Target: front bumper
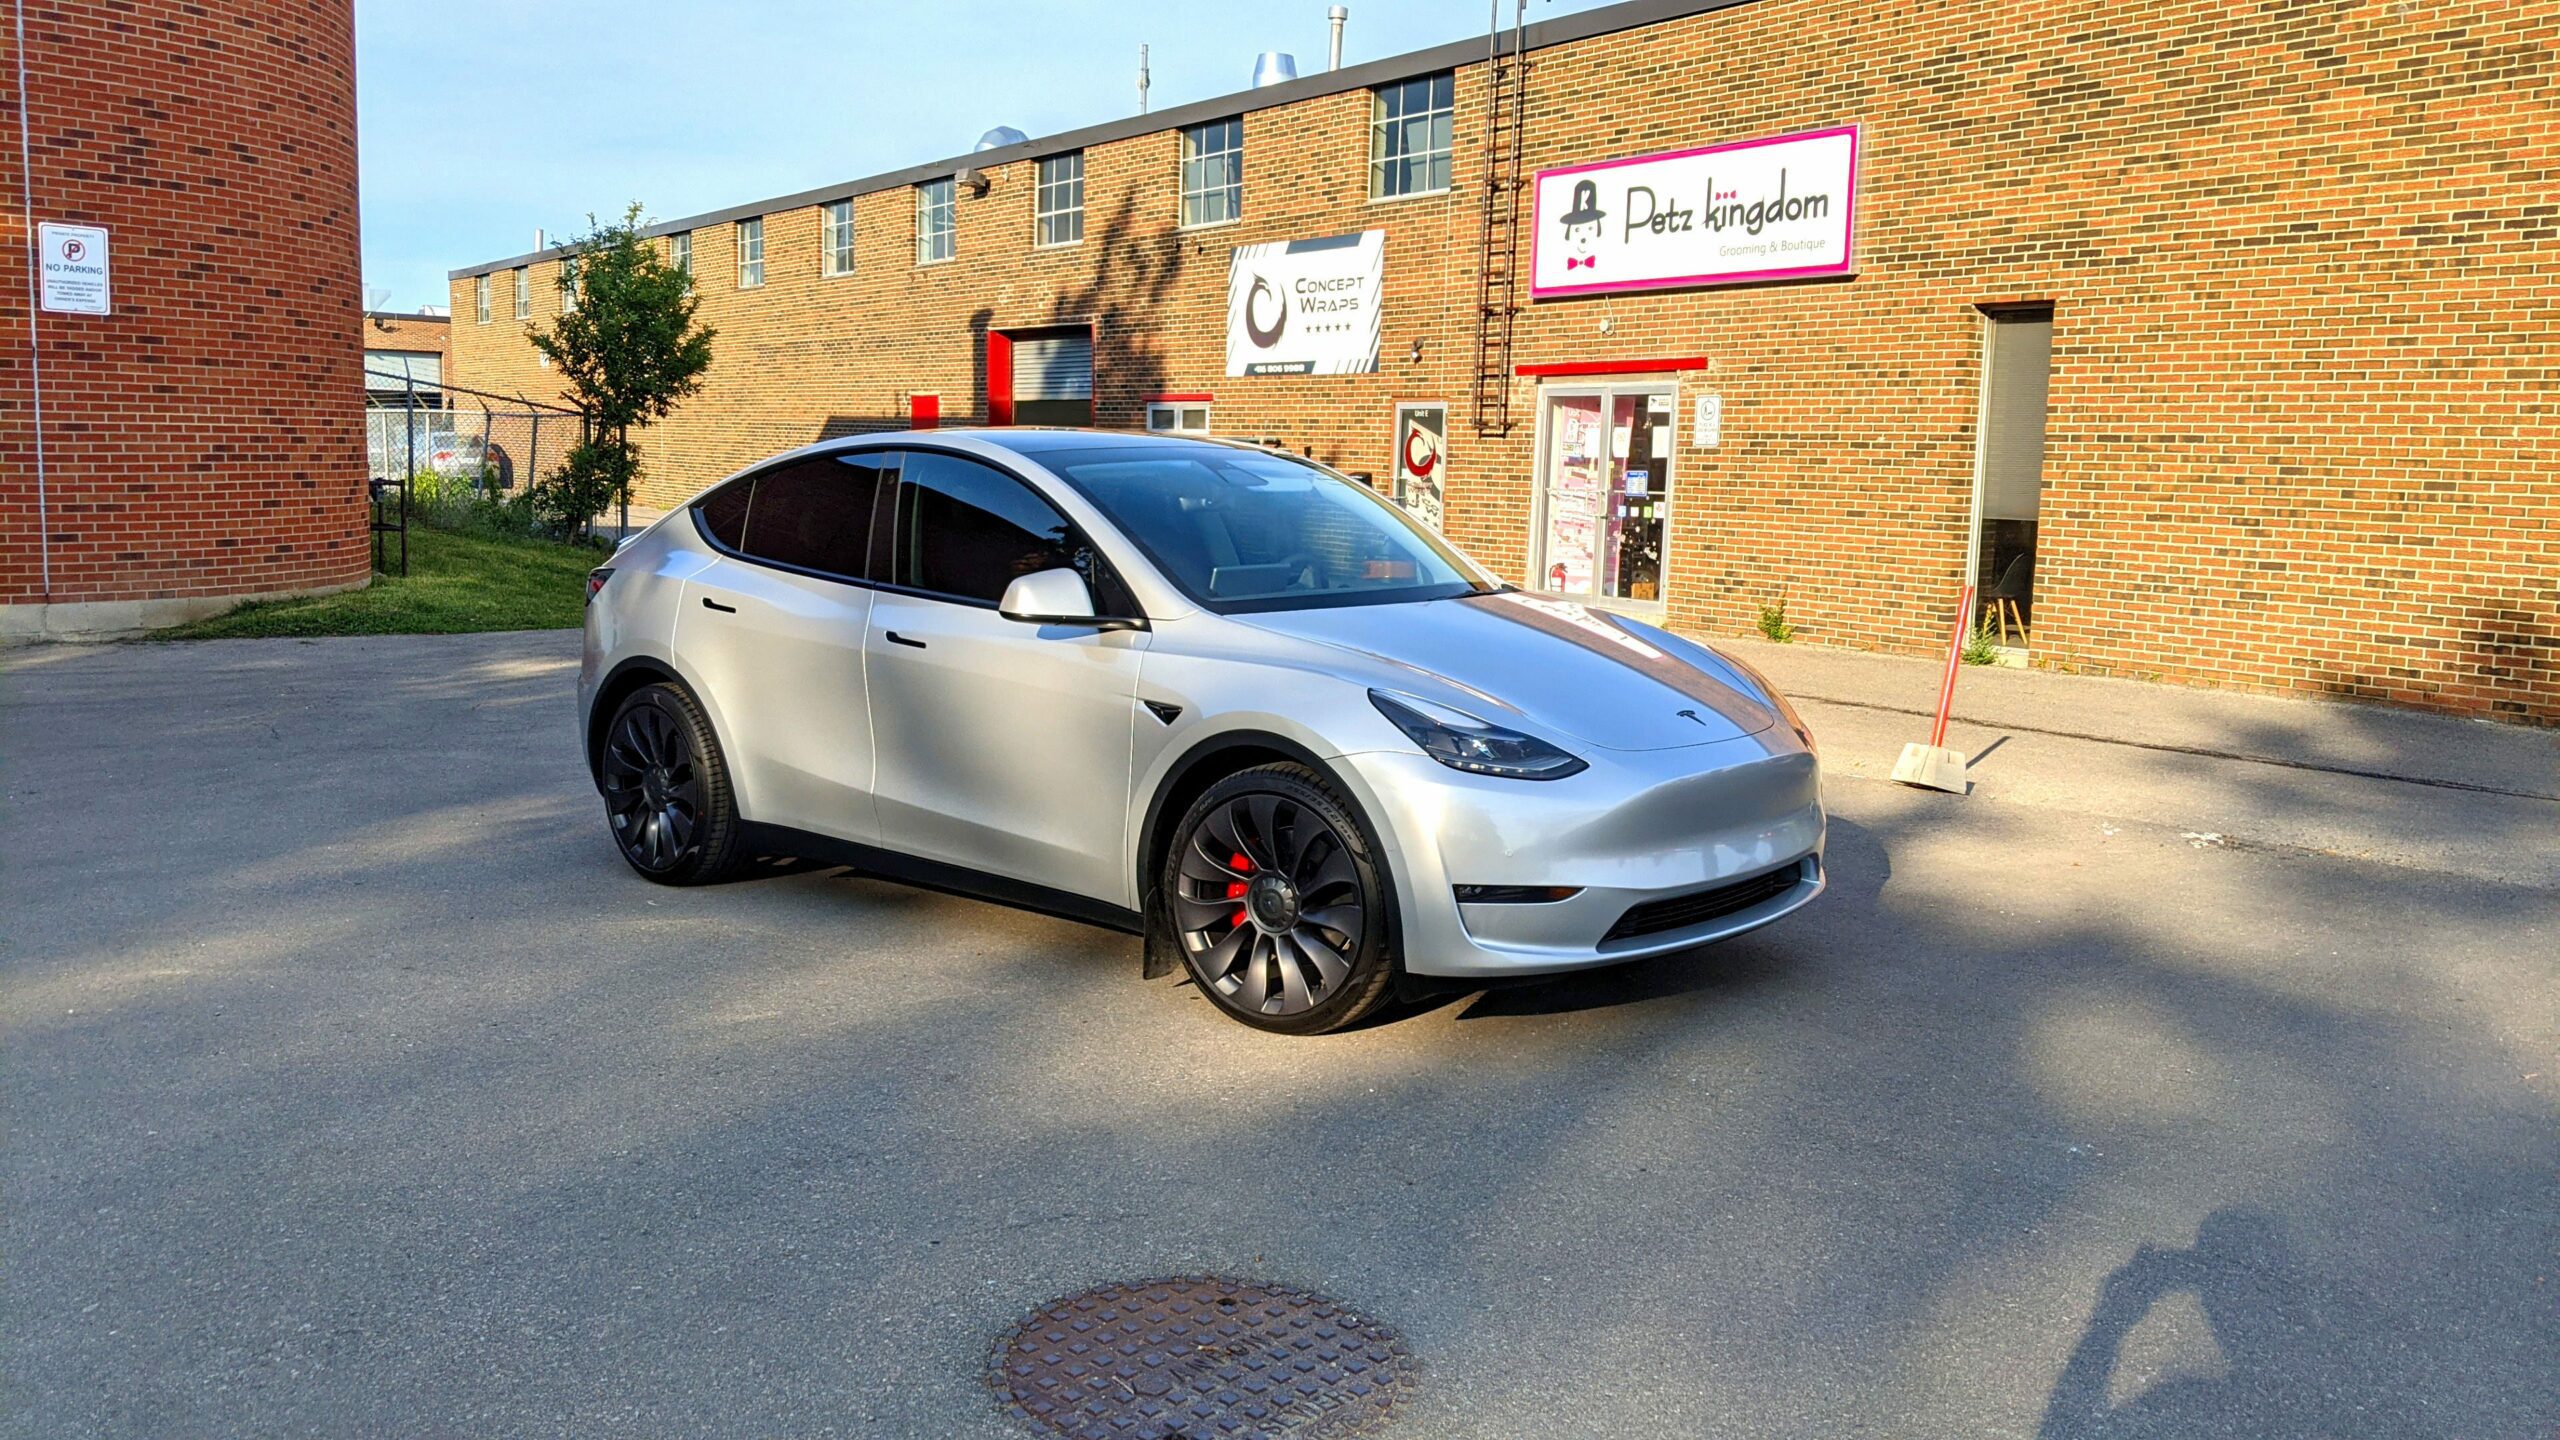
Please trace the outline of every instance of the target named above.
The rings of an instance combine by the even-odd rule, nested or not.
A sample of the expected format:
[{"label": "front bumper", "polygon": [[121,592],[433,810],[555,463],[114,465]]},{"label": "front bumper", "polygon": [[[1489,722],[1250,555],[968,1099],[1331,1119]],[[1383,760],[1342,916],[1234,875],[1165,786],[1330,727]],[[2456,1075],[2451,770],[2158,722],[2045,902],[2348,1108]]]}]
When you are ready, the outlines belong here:
[{"label": "front bumper", "polygon": [[[1560,781],[1526,782],[1465,774],[1415,752],[1365,752],[1336,761],[1375,826],[1397,885],[1403,965],[1415,976],[1486,979],[1574,971],[1688,949],[1765,925],[1808,903],[1826,887],[1822,856],[1825,824],[1817,761],[1783,726],[1758,735],[1705,745],[1636,752],[1591,751],[1588,770]],[[1630,909],[1766,877],[1746,904],[1675,928],[1611,935]],[[1458,903],[1459,886],[1581,886],[1569,900],[1537,903]]]}]

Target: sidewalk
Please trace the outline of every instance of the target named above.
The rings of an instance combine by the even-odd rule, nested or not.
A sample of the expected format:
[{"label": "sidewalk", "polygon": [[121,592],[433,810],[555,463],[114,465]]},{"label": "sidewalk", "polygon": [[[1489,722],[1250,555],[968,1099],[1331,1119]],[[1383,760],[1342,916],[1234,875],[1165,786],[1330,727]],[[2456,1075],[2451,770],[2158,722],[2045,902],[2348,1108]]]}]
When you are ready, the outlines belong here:
[{"label": "sidewalk", "polygon": [[[2396,777],[2560,801],[2560,732],[2419,713],[2366,703],[2271,696],[1998,666],[1964,666],[1958,674],[1953,712],[1955,720],[1988,726],[2360,774]],[[1943,662],[1830,647],[1718,638],[1711,641],[1763,671],[1793,699],[1812,699],[1933,717]],[[1925,722],[1910,738],[1926,740]]]},{"label": "sidewalk", "polygon": [[[2363,704],[2263,696],[1976,665],[1960,670],[1947,744],[1969,753],[1972,790],[1966,799],[1909,789],[1916,803],[1964,807],[2021,805],[2083,814],[2101,825],[2159,826],[2194,845],[2290,848],[2560,891],[2560,732],[2438,717]],[[1801,708],[1822,747],[1826,774],[1835,782],[1887,779],[1904,743],[1926,740],[1942,667],[1932,660],[1719,637],[1712,642],[1760,669]]]}]

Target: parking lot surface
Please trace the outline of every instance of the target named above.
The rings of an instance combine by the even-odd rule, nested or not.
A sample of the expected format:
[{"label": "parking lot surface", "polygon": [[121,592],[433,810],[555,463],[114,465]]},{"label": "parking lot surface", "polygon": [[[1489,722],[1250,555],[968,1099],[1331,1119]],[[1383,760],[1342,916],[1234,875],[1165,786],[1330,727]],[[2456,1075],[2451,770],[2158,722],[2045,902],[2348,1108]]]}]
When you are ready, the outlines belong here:
[{"label": "parking lot surface", "polygon": [[693,892],[649,887],[616,859],[574,748],[571,634],[33,649],[0,667],[0,1021],[5,1021],[0,1436],[1012,1436],[984,1378],[998,1337],[1047,1300],[1102,1282],[1213,1272],[1333,1294],[1401,1332],[1419,1369],[1393,1436],[2549,1436],[2560,1419],[2558,804],[1972,728],[1985,788],[1965,801],[1881,783],[1909,716],[1809,704],[1830,768],[1832,893],[1793,920],[1698,955],[1452,1001],[1317,1041],[1267,1037],[1222,1021],[1183,984],[1141,981],[1129,938],[805,865]]}]

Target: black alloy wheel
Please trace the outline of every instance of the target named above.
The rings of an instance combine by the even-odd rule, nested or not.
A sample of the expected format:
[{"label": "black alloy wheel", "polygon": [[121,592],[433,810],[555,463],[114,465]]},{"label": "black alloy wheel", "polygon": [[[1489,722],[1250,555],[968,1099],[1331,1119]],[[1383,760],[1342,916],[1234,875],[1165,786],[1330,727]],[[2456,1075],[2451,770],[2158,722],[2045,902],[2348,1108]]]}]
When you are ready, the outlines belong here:
[{"label": "black alloy wheel", "polygon": [[669,684],[644,686],[623,701],[608,724],[598,774],[612,832],[624,859],[644,877],[666,884],[699,884],[720,878],[734,865],[738,826],[722,755],[706,719],[689,694]]},{"label": "black alloy wheel", "polygon": [[1386,946],[1387,895],[1363,832],[1344,804],[1314,772],[1292,764],[1251,769],[1221,781],[1195,802],[1176,836],[1163,885],[1175,937],[1195,983],[1222,1011],[1257,1028],[1304,1034],[1338,1029],[1368,1014],[1384,999],[1393,968]]}]

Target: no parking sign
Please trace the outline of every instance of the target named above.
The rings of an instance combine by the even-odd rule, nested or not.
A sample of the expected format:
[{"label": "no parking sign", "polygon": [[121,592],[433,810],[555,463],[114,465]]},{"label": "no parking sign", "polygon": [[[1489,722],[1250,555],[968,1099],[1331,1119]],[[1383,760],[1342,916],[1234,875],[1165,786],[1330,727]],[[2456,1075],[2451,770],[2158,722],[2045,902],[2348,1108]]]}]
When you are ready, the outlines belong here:
[{"label": "no parking sign", "polygon": [[41,274],[40,305],[45,311],[98,315],[110,314],[108,231],[104,228],[45,223],[38,227]]}]

